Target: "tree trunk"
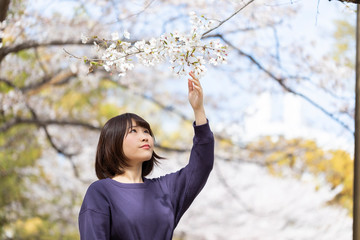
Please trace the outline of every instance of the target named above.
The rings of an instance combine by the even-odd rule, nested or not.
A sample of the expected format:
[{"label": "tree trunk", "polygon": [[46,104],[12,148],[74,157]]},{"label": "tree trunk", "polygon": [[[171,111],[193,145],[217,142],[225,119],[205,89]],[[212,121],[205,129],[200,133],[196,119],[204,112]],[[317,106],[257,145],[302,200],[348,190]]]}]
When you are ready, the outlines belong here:
[{"label": "tree trunk", "polygon": [[360,228],[359,224],[360,208],[359,209],[360,193],[359,191],[360,183],[360,134],[359,130],[360,124],[360,5],[357,6],[356,35],[356,84],[355,89],[356,93],[355,94],[356,98],[355,109],[355,141],[354,172],[353,195],[353,240],[360,240]]},{"label": "tree trunk", "polygon": [[[360,4],[360,0],[339,0],[337,1],[344,2],[352,3],[356,4]],[[328,0],[330,1],[332,0]]]},{"label": "tree trunk", "polygon": [[10,0],[0,0],[0,22],[4,21],[6,17],[8,9],[10,2]]}]

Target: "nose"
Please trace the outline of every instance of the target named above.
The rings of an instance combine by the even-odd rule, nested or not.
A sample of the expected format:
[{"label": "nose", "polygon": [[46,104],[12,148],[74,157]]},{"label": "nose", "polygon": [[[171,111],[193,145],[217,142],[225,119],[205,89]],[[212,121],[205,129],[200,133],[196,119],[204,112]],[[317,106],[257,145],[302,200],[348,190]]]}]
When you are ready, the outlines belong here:
[{"label": "nose", "polygon": [[150,137],[148,135],[143,133],[141,137],[141,141],[143,142],[147,142],[150,140],[148,138]]}]

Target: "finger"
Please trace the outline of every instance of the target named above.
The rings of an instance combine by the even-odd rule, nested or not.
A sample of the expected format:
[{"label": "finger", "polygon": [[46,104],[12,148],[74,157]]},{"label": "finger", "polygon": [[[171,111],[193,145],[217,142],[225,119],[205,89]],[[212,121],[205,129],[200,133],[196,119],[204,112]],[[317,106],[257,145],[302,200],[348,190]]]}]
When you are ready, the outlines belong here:
[{"label": "finger", "polygon": [[194,87],[192,82],[191,79],[188,79],[188,88],[189,92],[193,91],[193,87]]},{"label": "finger", "polygon": [[195,75],[193,71],[190,71],[189,75],[193,78],[193,79],[198,80]]},{"label": "finger", "polygon": [[203,91],[201,86],[198,86],[193,83],[194,82],[190,80],[191,84],[191,91],[193,91],[194,90],[200,94],[202,94]]},{"label": "finger", "polygon": [[194,72],[192,71],[190,71],[189,74],[193,79],[198,81],[200,80],[196,77]]},{"label": "finger", "polygon": [[202,94],[202,88],[197,86],[193,86],[193,90],[194,88],[198,93]]},{"label": "finger", "polygon": [[202,88],[200,81],[197,79],[189,79],[194,85],[199,87]]}]

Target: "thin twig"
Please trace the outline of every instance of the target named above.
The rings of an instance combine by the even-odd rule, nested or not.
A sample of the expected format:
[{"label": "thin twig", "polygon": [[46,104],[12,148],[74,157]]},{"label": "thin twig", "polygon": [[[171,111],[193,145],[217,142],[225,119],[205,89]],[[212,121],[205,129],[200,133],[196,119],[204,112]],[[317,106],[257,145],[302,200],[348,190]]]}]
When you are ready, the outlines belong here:
[{"label": "thin twig", "polygon": [[[131,18],[135,16],[138,16],[147,10],[153,2],[157,1],[155,0],[151,0],[143,9],[136,13],[134,13],[122,18],[118,18],[117,21],[113,22],[106,23],[109,24],[114,24],[123,20],[125,20]],[[115,9],[117,8],[114,5]]]},{"label": "thin twig", "polygon": [[285,84],[286,78],[282,77],[278,77],[274,75],[271,71],[267,69],[257,60],[252,56],[251,55],[244,52],[235,46],[229,41],[222,36],[222,35],[219,34],[216,36],[223,40],[226,44],[235,49],[239,54],[244,56],[246,57],[261,70],[266,73],[269,77],[275,80],[282,88],[288,92],[298,96],[302,98],[315,107],[328,116],[343,127],[345,129],[352,134],[354,134],[354,132],[346,123],[342,121],[333,114],[328,111],[313,100],[307,96],[294,90]]},{"label": "thin twig", "polygon": [[82,60],[82,58],[77,56],[76,56],[68,51],[64,48],[63,47],[63,51],[71,57],[75,58],[76,59]]},{"label": "thin twig", "polygon": [[204,33],[203,33],[201,38],[206,37],[204,36],[211,32],[218,28],[223,24],[239,13],[239,12],[249,5],[249,4],[253,2],[255,0],[251,0],[248,2],[243,6],[239,9],[226,19],[222,21],[215,27],[209,30]]}]

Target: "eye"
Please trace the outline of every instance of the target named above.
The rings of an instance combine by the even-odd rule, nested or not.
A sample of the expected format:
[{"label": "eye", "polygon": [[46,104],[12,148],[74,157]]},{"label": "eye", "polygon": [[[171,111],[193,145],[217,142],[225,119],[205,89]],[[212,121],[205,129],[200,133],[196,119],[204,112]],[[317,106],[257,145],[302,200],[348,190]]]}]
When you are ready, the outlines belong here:
[{"label": "eye", "polygon": [[132,130],[131,128],[129,132],[132,133],[134,132],[135,134],[137,132],[136,129],[133,128]]},{"label": "eye", "polygon": [[150,134],[150,131],[148,130],[144,130],[144,133]]}]

